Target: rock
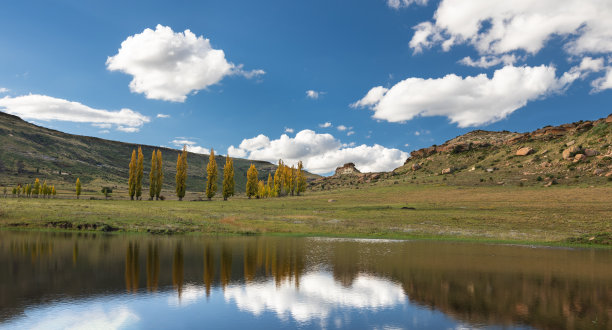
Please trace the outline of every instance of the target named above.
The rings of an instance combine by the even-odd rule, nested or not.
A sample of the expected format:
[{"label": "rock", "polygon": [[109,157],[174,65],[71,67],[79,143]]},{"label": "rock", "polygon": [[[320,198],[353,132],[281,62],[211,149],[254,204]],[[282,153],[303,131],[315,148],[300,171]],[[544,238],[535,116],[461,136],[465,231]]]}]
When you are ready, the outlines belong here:
[{"label": "rock", "polygon": [[571,146],[575,144],[575,140],[573,140],[566,143],[567,148],[568,147]]},{"label": "rock", "polygon": [[599,169],[595,169],[593,172],[594,175],[598,175],[598,176],[603,174],[605,171],[604,169],[598,168]]},{"label": "rock", "polygon": [[605,120],[606,123],[612,123],[612,114],[610,114]]},{"label": "rock", "polygon": [[443,169],[441,173],[442,174],[450,174],[454,171],[453,170],[452,168],[445,168],[447,169]]},{"label": "rock", "polygon": [[609,177],[612,176],[612,171],[611,171],[607,173],[606,172],[605,177]]},{"label": "rock", "polygon": [[534,152],[534,149],[530,147],[525,147],[521,148],[516,151],[516,155],[519,156],[525,156],[530,154]]},{"label": "rock", "polygon": [[565,149],[562,153],[563,160],[564,159],[569,160],[582,150],[579,147],[575,146],[570,146],[569,148]]},{"label": "rock", "polygon": [[586,159],[587,157],[583,154],[576,154],[574,158],[574,162],[578,162]]},{"label": "rock", "polygon": [[476,169],[476,167],[474,166],[468,171],[472,172],[470,171],[475,171]]},{"label": "rock", "polygon": [[416,163],[411,166],[411,167],[413,171],[417,171],[417,170],[421,169],[421,165]]},{"label": "rock", "polygon": [[596,156],[600,154],[599,153],[597,150],[591,149],[585,149],[584,152],[585,156],[590,157]]},{"label": "rock", "polygon": [[357,174],[362,173],[356,168],[354,163],[347,163],[340,167],[336,168],[336,170],[334,176],[337,176],[351,174]]},{"label": "rock", "polygon": [[486,172],[490,173],[494,172],[495,169],[493,168],[488,168],[487,167]]},{"label": "rock", "polygon": [[329,204],[330,203],[335,202],[337,201],[334,199],[328,199]]}]

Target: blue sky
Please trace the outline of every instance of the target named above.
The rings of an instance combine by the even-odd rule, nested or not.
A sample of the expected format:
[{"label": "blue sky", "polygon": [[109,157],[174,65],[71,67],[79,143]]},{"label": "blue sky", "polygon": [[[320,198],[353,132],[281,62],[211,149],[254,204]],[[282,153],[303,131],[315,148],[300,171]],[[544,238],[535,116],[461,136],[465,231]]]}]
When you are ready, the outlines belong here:
[{"label": "blue sky", "polygon": [[129,142],[174,147],[187,143],[194,152],[205,152],[210,148],[229,155],[273,161],[281,157],[291,163],[301,158],[309,170],[325,175],[349,160],[365,171],[390,170],[402,164],[410,151],[442,142],[474,129],[528,131],[547,125],[604,117],[612,111],[612,5],[607,1],[545,0],[535,5],[528,1],[515,1],[510,8],[480,0],[376,0],[364,1],[317,0],[311,1],[178,1],[107,1],[102,3],[83,1],[12,1],[4,4],[0,16],[0,109],[41,125],[67,132]]}]

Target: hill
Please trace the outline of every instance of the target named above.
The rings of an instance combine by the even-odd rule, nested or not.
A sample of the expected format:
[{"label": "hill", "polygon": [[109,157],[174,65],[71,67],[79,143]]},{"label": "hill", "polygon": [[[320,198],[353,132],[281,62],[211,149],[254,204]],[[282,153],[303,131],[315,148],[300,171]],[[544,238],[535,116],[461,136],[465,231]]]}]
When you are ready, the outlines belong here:
[{"label": "hill", "polygon": [[532,132],[520,133],[505,131],[499,132],[476,130],[450,140],[441,145],[436,145],[411,152],[410,156],[402,166],[390,172],[372,173],[360,173],[351,163],[338,168],[334,176],[318,179],[309,186],[314,190],[325,190],[341,188],[357,188],[379,184],[397,184],[401,183],[420,184],[477,186],[488,185],[543,185],[548,186],[557,184],[574,185],[596,185],[609,184],[612,180],[612,115],[593,121],[583,121],[557,126],[547,126]]},{"label": "hill", "polygon": [[[103,186],[110,186],[122,189],[127,186],[128,166],[132,151],[139,145],[90,137],[69,134],[31,124],[15,116],[0,112],[0,186],[9,186],[30,183],[39,178],[61,187],[72,189],[76,178],[80,177],[86,190],[99,190]],[[151,152],[155,149],[161,149],[163,154],[164,189],[173,190],[175,185],[176,161],[179,150],[142,145],[142,149],[145,156],[144,166],[145,176],[149,173]],[[187,191],[203,191],[209,155],[188,153]],[[246,184],[246,173],[251,162],[257,167],[260,179],[267,179],[268,173],[276,169],[276,165],[263,161],[256,161],[234,158],[236,192],[244,192]],[[218,183],[221,190],[222,170],[225,163],[225,157],[217,155],[216,159],[219,169]],[[309,180],[320,176],[307,173]],[[148,178],[144,178],[145,186]]]}]

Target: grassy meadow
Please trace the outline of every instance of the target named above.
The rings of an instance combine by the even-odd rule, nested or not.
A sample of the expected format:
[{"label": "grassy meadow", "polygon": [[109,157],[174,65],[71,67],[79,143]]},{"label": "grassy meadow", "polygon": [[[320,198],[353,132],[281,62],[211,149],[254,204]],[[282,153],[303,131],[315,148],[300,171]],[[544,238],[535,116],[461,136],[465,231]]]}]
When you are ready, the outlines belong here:
[{"label": "grassy meadow", "polygon": [[196,233],[216,235],[233,235],[269,234],[385,238],[425,238],[557,244],[578,243],[609,245],[612,231],[612,186],[590,187],[586,186],[520,187],[504,186],[466,187],[399,185],[368,186],[363,189],[339,189],[317,192],[307,192],[305,196],[248,200],[245,196],[234,197],[224,203],[219,196],[211,201],[193,201],[201,195],[193,193],[188,194],[185,201],[142,201],[90,199],[84,195],[80,200],[63,198],[68,196],[61,193],[57,199],[0,198],[0,228],[60,230],[113,231],[165,234]]}]

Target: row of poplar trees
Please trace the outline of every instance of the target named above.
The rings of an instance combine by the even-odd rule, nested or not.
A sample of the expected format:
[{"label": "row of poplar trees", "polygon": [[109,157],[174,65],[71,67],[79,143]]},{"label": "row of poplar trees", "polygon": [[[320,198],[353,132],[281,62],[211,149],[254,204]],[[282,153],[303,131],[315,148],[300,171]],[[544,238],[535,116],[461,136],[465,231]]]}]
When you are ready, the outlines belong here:
[{"label": "row of poplar trees", "polygon": [[41,186],[40,181],[37,177],[33,185],[29,184],[24,186],[18,185],[12,189],[12,194],[18,197],[24,196],[25,197],[35,197],[37,198],[42,195],[43,198],[49,198],[56,195],[56,190],[54,186],[50,185],[49,186],[45,180]]},{"label": "row of poplar trees", "polygon": [[[256,198],[277,197],[298,194],[305,191],[306,183],[302,162],[298,162],[297,170],[294,166],[288,167],[280,160],[273,179],[269,172],[267,184],[262,181],[258,181],[258,171],[252,163],[247,173],[247,194],[248,198],[255,196]],[[141,199],[142,194],[143,164],[143,154],[140,146],[137,151],[133,150],[129,167],[129,194],[131,199]],[[152,152],[149,191],[150,199],[159,200],[163,182],[162,154],[160,149]],[[186,192],[187,168],[188,170],[186,146],[184,146],[182,152],[178,154],[176,168],[176,195],[181,202]],[[215,158],[214,149],[211,149],[206,170],[207,174],[205,194],[208,200],[212,199],[217,191],[218,167]],[[235,186],[233,161],[228,154],[223,172],[222,196],[225,201],[235,193]]]},{"label": "row of poplar trees", "polygon": [[305,192],[306,188],[306,180],[302,162],[298,161],[297,170],[294,166],[288,167],[280,159],[276,170],[273,179],[271,173],[268,173],[268,177],[267,182],[258,179],[258,171],[252,163],[247,173],[247,185],[246,189],[248,198],[254,197],[258,198],[277,197],[296,194],[299,196],[301,192]]},{"label": "row of poplar trees", "polygon": [[[141,147],[138,147],[138,150],[133,150],[129,167],[128,192],[131,200],[137,199],[138,200],[142,199],[142,184],[144,173],[143,168],[144,156]],[[149,193],[150,199],[154,199],[159,200],[160,195],[163,183],[162,155],[161,150],[155,150],[152,152],[151,163],[151,170],[149,176]]]}]

